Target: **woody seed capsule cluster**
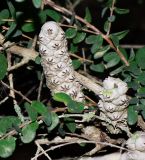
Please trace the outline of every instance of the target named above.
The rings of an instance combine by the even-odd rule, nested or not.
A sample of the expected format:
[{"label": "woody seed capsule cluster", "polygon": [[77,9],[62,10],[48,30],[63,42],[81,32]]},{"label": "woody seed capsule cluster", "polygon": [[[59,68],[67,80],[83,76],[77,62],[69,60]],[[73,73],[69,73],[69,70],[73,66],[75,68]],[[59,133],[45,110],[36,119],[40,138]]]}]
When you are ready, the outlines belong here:
[{"label": "woody seed capsule cluster", "polygon": [[39,39],[40,43],[39,48],[42,59],[41,63],[43,67],[44,72],[46,79],[46,83],[49,89],[51,90],[52,94],[55,93],[60,92],[64,92],[72,97],[72,99],[77,100],[75,101],[81,102],[84,100],[84,96],[81,90],[81,86],[79,82],[76,79],[75,74],[74,76],[74,71],[71,60],[68,53],[67,41],[66,40],[64,31],[61,28],[56,22],[50,21],[45,23],[42,27],[39,35]]},{"label": "woody seed capsule cluster", "polygon": [[107,128],[110,133],[115,134],[119,133],[122,130],[126,130],[127,126],[126,122],[127,116],[127,111],[128,101],[129,99],[126,93],[128,89],[127,86],[127,84],[118,78],[108,77],[103,82],[103,89],[101,92],[100,96],[101,100],[100,101],[99,99],[98,106],[100,110],[100,117],[104,119],[105,121],[101,123]]}]

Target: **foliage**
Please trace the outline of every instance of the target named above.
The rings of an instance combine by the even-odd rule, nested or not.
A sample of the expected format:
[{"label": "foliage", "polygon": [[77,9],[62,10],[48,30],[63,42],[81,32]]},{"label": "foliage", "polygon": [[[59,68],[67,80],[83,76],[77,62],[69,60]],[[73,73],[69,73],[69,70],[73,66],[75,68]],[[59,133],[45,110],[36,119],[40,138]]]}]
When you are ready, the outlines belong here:
[{"label": "foliage", "polygon": [[[98,108],[92,104],[90,108],[86,110],[86,104],[91,103],[88,99],[85,103],[75,102],[71,97],[64,93],[54,93],[51,98],[47,87],[45,83],[41,84],[43,78],[42,74],[41,59],[37,54],[33,60],[33,56],[29,59],[35,61],[35,63],[27,61],[21,65],[15,68],[10,72],[11,67],[10,62],[14,65],[26,60],[21,53],[14,53],[11,60],[6,56],[10,54],[9,48],[16,44],[24,48],[37,50],[37,45],[35,48],[35,38],[44,22],[53,20],[64,25],[65,35],[68,41],[72,59],[72,63],[75,70],[82,70],[86,67],[88,73],[103,80],[104,77],[111,76],[118,77],[127,82],[129,89],[129,93],[130,99],[128,109],[128,116],[127,120],[130,127],[137,125],[138,117],[141,116],[145,121],[145,47],[135,50],[131,49],[127,50],[121,47],[120,42],[128,33],[128,30],[119,31],[115,33],[111,33],[111,27],[118,17],[118,15],[128,14],[130,10],[113,6],[113,0],[108,0],[107,3],[103,2],[104,6],[101,13],[101,17],[105,20],[103,30],[104,28],[104,33],[95,31],[87,24],[93,25],[94,22],[91,10],[89,8],[85,8],[84,18],[82,17],[84,21],[81,21],[72,14],[65,14],[62,10],[50,5],[44,4],[42,0],[34,0],[30,1],[22,0],[17,0],[13,1],[7,0],[2,2],[4,7],[0,12],[0,29],[5,38],[4,40],[0,40],[0,44],[2,48],[0,51],[0,72],[1,88],[5,86],[8,95],[11,88],[15,95],[21,96],[22,100],[16,96],[12,96],[13,102],[17,101],[20,106],[23,117],[24,115],[25,122],[21,122],[20,117],[12,115],[9,111],[0,118],[0,157],[5,158],[11,156],[15,149],[16,145],[16,140],[19,139],[24,143],[29,143],[37,139],[37,132],[43,128],[47,129],[47,134],[50,134],[56,131],[53,136],[54,137],[58,135],[64,136],[66,132],[76,133],[78,123],[75,120],[75,116],[82,114],[82,118],[87,119],[88,114],[92,115],[92,110],[98,113]],[[38,96],[36,93],[30,95],[30,99],[28,99],[26,91],[31,90],[30,85],[35,84],[34,83],[44,91],[47,90],[47,96],[37,88]],[[14,86],[7,87],[4,83],[10,83],[10,76],[11,72],[14,76]],[[88,123],[91,121],[93,125],[94,112],[92,117],[85,121]],[[126,66],[125,61],[122,61],[123,57],[129,62],[129,66]],[[25,77],[18,81],[20,72]],[[8,41],[15,42],[10,44],[10,46],[5,44]],[[89,96],[89,91],[85,91],[89,97],[91,100],[91,93]],[[13,103],[9,102],[9,107],[13,108]],[[16,133],[9,136],[10,131],[14,131]],[[27,6],[31,5],[28,13],[27,11]],[[15,88],[22,89],[21,92],[15,90]],[[5,94],[2,94],[2,98],[5,99]],[[20,92],[25,93],[26,97]],[[26,82],[29,79],[30,84]],[[14,71],[18,69],[18,73]],[[26,77],[29,72],[28,79]],[[53,100],[56,104],[52,104]],[[63,20],[66,23],[62,24]],[[5,102],[0,104],[5,105]],[[84,56],[82,48],[84,49]],[[19,132],[18,136],[15,135]],[[111,14],[109,14],[111,9]],[[66,114],[70,116],[65,116]]]}]

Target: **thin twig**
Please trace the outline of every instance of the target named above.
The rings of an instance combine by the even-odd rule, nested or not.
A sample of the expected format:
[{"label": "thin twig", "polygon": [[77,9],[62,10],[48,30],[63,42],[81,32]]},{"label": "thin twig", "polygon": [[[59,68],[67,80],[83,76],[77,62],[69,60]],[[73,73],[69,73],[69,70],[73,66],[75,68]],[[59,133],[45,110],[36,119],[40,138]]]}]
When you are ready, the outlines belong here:
[{"label": "thin twig", "polygon": [[[86,59],[85,54],[84,48],[82,48],[82,53],[83,59]],[[86,64],[84,60],[83,62],[84,70],[84,72],[87,72]]]},{"label": "thin twig", "polygon": [[[60,26],[62,26],[62,27],[67,27],[67,28],[74,28],[74,29],[78,29],[78,27],[77,26],[72,26],[72,25],[62,24],[62,23],[59,23]],[[91,30],[85,29],[84,28],[81,28],[81,30],[88,33],[92,33],[92,34],[98,35],[99,33],[97,33]],[[80,29],[80,28],[79,28]]]},{"label": "thin twig", "polygon": [[44,73],[42,73],[41,76],[40,83],[38,89],[38,93],[37,100],[39,100],[40,102],[42,88],[44,77]]},{"label": "thin twig", "polygon": [[84,62],[95,63],[93,61],[83,58],[75,54],[71,53],[70,54],[71,56],[79,59],[80,61]]},{"label": "thin twig", "polygon": [[14,91],[16,93],[28,102],[31,103],[33,102],[21,93],[21,92],[16,90],[12,88],[8,85],[2,81],[1,80],[1,84],[5,86],[7,88]]},{"label": "thin twig", "polygon": [[31,48],[32,50],[36,50],[35,49],[37,42],[37,35],[35,35],[33,39],[32,45]]},{"label": "thin twig", "polygon": [[[114,16],[113,15],[114,7],[116,0],[113,0],[112,3],[112,5],[110,9],[110,17]],[[109,22],[109,25],[106,35],[109,36],[111,28],[112,22]]]},{"label": "thin twig", "polygon": [[[28,97],[37,87],[37,85],[35,85],[31,87],[28,91],[28,92],[25,93],[25,97]],[[24,99],[22,98],[21,102],[20,100],[19,103],[20,105],[22,103]]]},{"label": "thin twig", "polygon": [[0,101],[0,105],[4,103],[8,100],[9,97],[8,96],[6,97],[2,100]]},{"label": "thin twig", "polygon": [[22,66],[28,63],[29,61],[29,59],[25,58],[24,58],[20,61],[22,62],[17,63],[17,64],[10,67],[8,67],[7,71],[11,71],[17,69]]},{"label": "thin twig", "polygon": [[123,47],[121,48],[132,49],[130,48],[135,49],[143,48],[145,45],[141,45],[133,44],[124,44],[119,46]]},{"label": "thin twig", "polygon": [[[24,34],[22,34],[22,37],[26,38],[30,40],[32,40],[32,38]],[[2,29],[5,30],[9,30],[9,27],[2,26]]]},{"label": "thin twig", "polygon": [[[46,152],[40,145],[37,140],[36,142],[35,140],[35,143],[40,150],[42,154],[43,154],[50,160],[52,160],[48,154]],[[36,156],[34,158],[37,158],[37,155],[38,155],[40,154],[36,154]]]},{"label": "thin twig", "polygon": [[[10,95],[13,99],[14,109],[18,116],[22,123],[23,121],[24,123],[24,117],[21,111],[21,108],[19,107],[15,97],[15,93],[14,90],[10,90]],[[8,80],[9,80],[10,87],[14,89],[13,76],[13,75],[11,72],[8,76]],[[12,64],[11,59],[11,54],[7,54],[8,63],[8,67],[10,68]]]},{"label": "thin twig", "polygon": [[[91,143],[95,144],[99,144],[112,147],[120,149],[127,151],[131,151],[127,149],[123,147],[122,147],[112,144],[105,142],[98,142],[94,141],[80,140],[82,139],[72,142],[68,141],[70,142],[65,142],[65,143],[50,147],[49,149],[45,150],[45,152],[48,152],[56,149],[62,147],[69,145],[75,144],[78,143],[86,143],[91,144]],[[39,157],[44,154],[42,153],[40,153],[36,156]],[[33,157],[31,160],[35,160]]]}]

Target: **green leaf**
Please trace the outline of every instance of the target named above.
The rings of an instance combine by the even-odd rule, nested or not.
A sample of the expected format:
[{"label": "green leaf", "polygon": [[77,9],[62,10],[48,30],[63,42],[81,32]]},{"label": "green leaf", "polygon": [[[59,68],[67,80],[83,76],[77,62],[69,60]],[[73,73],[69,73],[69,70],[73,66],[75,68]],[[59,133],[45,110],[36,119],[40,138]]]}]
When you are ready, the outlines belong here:
[{"label": "green leaf", "polygon": [[40,8],[42,3],[42,0],[32,0],[33,4],[35,8]]},{"label": "green leaf", "polygon": [[139,101],[140,100],[136,97],[134,97],[130,99],[129,104],[137,104]]},{"label": "green leaf", "polygon": [[7,117],[2,117],[0,120],[0,137],[4,135],[6,132],[11,130],[15,128],[13,127],[16,126],[20,125],[21,122],[19,118],[14,116],[5,116]]},{"label": "green leaf", "polygon": [[71,133],[75,133],[76,129],[76,125],[74,121],[74,119],[70,118],[65,118],[65,124],[68,129]]},{"label": "green leaf", "polygon": [[141,113],[142,116],[145,121],[145,105],[142,105],[141,110],[142,110]]},{"label": "green leaf", "polygon": [[110,48],[110,46],[108,45],[98,50],[94,55],[94,59],[97,59],[102,57]]},{"label": "green leaf", "polygon": [[35,59],[35,63],[39,65],[40,63],[41,65],[41,57],[39,56],[38,55]]},{"label": "green leaf", "polygon": [[84,32],[77,32],[76,36],[74,37],[73,42],[75,44],[82,42],[85,38],[86,37],[86,33]]},{"label": "green leaf", "polygon": [[117,37],[119,41],[120,40],[123,39],[129,32],[129,30],[125,30],[123,31],[111,34],[112,35]]},{"label": "green leaf", "polygon": [[88,44],[93,44],[97,43],[96,46],[97,44],[102,45],[103,39],[101,35],[91,35],[89,36],[85,39],[85,43]]},{"label": "green leaf", "polygon": [[138,65],[141,69],[145,69],[145,47],[144,47],[140,49],[139,49],[136,54],[136,61]]},{"label": "green leaf", "polygon": [[43,115],[43,120],[47,126],[50,126],[52,123],[52,117],[51,112],[47,112],[49,113],[45,115]]},{"label": "green leaf", "polygon": [[136,80],[138,81],[143,85],[145,85],[145,71],[141,72],[141,73],[137,78]]},{"label": "green leaf", "polygon": [[72,42],[70,45],[70,50],[72,53],[76,53],[78,50],[78,46],[73,44]]},{"label": "green leaf", "polygon": [[128,61],[131,62],[135,59],[135,52],[133,48],[130,49],[130,53],[129,56],[130,54],[129,59]]},{"label": "green leaf", "polygon": [[80,60],[76,59],[77,60],[72,60],[72,64],[74,69],[76,70],[77,69],[81,66],[81,64]]},{"label": "green leaf", "polygon": [[107,32],[109,28],[110,22],[107,20],[104,24],[104,31]]},{"label": "green leaf", "polygon": [[[124,56],[128,61],[128,55],[127,51],[123,48],[119,46],[118,49]],[[122,63],[124,64],[123,61]],[[117,37],[117,39],[118,39],[118,38]]]},{"label": "green leaf", "polygon": [[57,22],[59,22],[60,21],[62,17],[60,13],[54,10],[48,9],[47,8],[46,13],[47,15]]},{"label": "green leaf", "polygon": [[108,17],[108,21],[112,23],[113,22],[114,22],[116,18],[115,15],[111,15],[113,16]]},{"label": "green leaf", "polygon": [[133,125],[137,122],[138,118],[138,113],[135,109],[135,106],[129,106],[128,109],[128,119],[127,120],[129,125]]},{"label": "green leaf", "polygon": [[134,89],[132,90],[137,90],[140,86],[138,82],[136,81],[132,81],[128,83],[128,87]]},{"label": "green leaf", "polygon": [[71,97],[65,93],[61,92],[60,93],[56,93],[53,95],[53,99],[56,101],[61,102],[63,102],[66,106],[70,100],[71,102]]},{"label": "green leaf", "polygon": [[110,76],[113,76],[120,73],[120,71],[121,73],[124,68],[125,68],[124,64],[123,66],[121,66],[114,70],[110,72]]},{"label": "green leaf", "polygon": [[136,62],[134,61],[131,62],[129,67],[127,67],[127,70],[131,72],[135,75],[139,75],[141,72],[139,67],[138,67]]},{"label": "green leaf", "polygon": [[100,63],[101,64],[91,64],[90,67],[91,70],[97,72],[104,72],[104,68],[105,69],[104,65]]},{"label": "green leaf", "polygon": [[66,38],[70,39],[75,37],[77,33],[77,29],[73,28],[68,28],[65,33]]},{"label": "green leaf", "polygon": [[106,12],[106,11],[110,8],[107,7],[103,8],[103,9],[101,13],[101,18],[103,18]]},{"label": "green leaf", "polygon": [[31,106],[36,112],[42,115],[44,115],[48,113],[48,110],[46,106],[42,103],[38,101],[32,101]]},{"label": "green leaf", "polygon": [[140,99],[141,104],[145,105],[145,99]]},{"label": "green leaf", "polygon": [[66,133],[63,127],[63,124],[60,124],[58,128],[58,132],[60,136],[61,137],[65,137]]},{"label": "green leaf", "polygon": [[8,66],[6,57],[1,53],[0,56],[0,80],[1,80],[5,77],[7,70],[7,68]]},{"label": "green leaf", "polygon": [[49,132],[53,130],[55,128],[56,128],[59,123],[59,118],[57,114],[53,112],[51,114],[52,122],[50,126],[48,128],[47,126],[48,132]]},{"label": "green leaf", "polygon": [[105,62],[106,60],[107,64],[105,64],[106,68],[110,68],[115,66],[116,65],[120,62],[120,57],[115,53],[117,52],[109,52],[111,53],[107,53],[103,58]]},{"label": "green leaf", "polygon": [[27,113],[28,111],[28,114],[32,121],[36,121],[38,114],[34,109],[35,108],[32,108],[30,104],[27,102],[24,103],[24,108],[25,106]]},{"label": "green leaf", "polygon": [[14,18],[15,20],[16,16],[16,11],[14,7],[14,6],[11,1],[7,0],[7,4],[11,15],[13,19]]},{"label": "green leaf", "polygon": [[47,17],[47,13],[46,12],[48,11],[44,10],[41,10],[38,15],[38,16],[40,19],[40,21],[42,24],[46,22]]},{"label": "green leaf", "polygon": [[85,12],[85,18],[84,18],[87,22],[91,23],[92,22],[92,18],[91,13],[88,7],[86,7]]},{"label": "green leaf", "polygon": [[16,31],[12,36],[13,38],[14,36],[14,38],[19,36],[22,35],[22,31],[20,30],[16,30]]},{"label": "green leaf", "polygon": [[107,0],[107,2],[105,4],[106,7],[111,8],[112,6],[113,0]]},{"label": "green leaf", "polygon": [[18,25],[14,22],[12,22],[9,29],[6,34],[5,36],[6,38],[10,36],[16,28],[17,26]]},{"label": "green leaf", "polygon": [[129,9],[123,9],[115,7],[115,10],[114,11],[119,14],[125,14],[129,13]]},{"label": "green leaf", "polygon": [[24,24],[23,24],[21,29],[23,30],[21,31],[28,32],[33,32],[35,29],[35,27],[33,23],[26,23]]},{"label": "green leaf", "polygon": [[112,40],[115,46],[118,47],[119,45],[119,40],[117,36],[115,35],[110,35],[110,37]]},{"label": "green leaf", "polygon": [[5,139],[1,139],[0,142],[0,157],[3,158],[7,158],[12,155],[16,147],[15,138],[13,137],[9,137]]},{"label": "green leaf", "polygon": [[21,134],[22,134],[21,139],[23,143],[29,143],[34,140],[34,139],[36,135],[36,131],[38,128],[39,124],[36,122],[31,122],[33,123],[29,124],[23,128]]},{"label": "green leaf", "polygon": [[5,23],[7,22],[1,20],[5,19],[8,19],[9,17],[9,10],[7,9],[3,9],[0,13],[0,25]]},{"label": "green leaf", "polygon": [[72,101],[69,101],[67,105],[68,109],[69,112],[72,113],[82,113],[84,109],[84,105],[82,103],[71,100]]},{"label": "green leaf", "polygon": [[144,87],[140,87],[137,91],[138,92],[137,95],[141,97],[145,97],[145,88]]}]

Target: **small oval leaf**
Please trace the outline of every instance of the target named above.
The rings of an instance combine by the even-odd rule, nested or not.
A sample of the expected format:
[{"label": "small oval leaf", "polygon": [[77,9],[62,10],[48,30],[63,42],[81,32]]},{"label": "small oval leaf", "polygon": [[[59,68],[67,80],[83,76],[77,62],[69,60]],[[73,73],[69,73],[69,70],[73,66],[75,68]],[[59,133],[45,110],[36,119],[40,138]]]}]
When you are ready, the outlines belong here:
[{"label": "small oval leaf", "polygon": [[77,32],[76,36],[74,37],[73,42],[75,44],[82,42],[85,38],[86,37],[86,33],[84,32]]},{"label": "small oval leaf", "polygon": [[73,28],[68,28],[65,33],[66,38],[70,39],[75,37],[77,33],[77,29]]},{"label": "small oval leaf", "polygon": [[48,129],[48,133],[49,132],[55,128],[55,126],[56,128],[59,123],[59,118],[57,114],[53,112],[51,114],[51,118],[52,122],[50,126],[46,129]]},{"label": "small oval leaf", "polygon": [[0,157],[5,158],[9,158],[7,157],[11,156],[14,151],[16,146],[15,139],[14,137],[7,137],[9,138],[0,140]]},{"label": "small oval leaf", "polygon": [[29,143],[34,140],[36,134],[36,130],[38,129],[39,124],[36,122],[32,122],[34,123],[29,124],[25,127],[23,128],[21,134],[22,134],[21,139],[23,143]]},{"label": "small oval leaf", "polygon": [[40,8],[41,6],[42,0],[32,0],[33,4],[35,8]]},{"label": "small oval leaf", "polygon": [[135,106],[129,106],[128,109],[128,119],[127,120],[129,125],[133,125],[137,122],[138,118],[138,113],[135,109]]}]

